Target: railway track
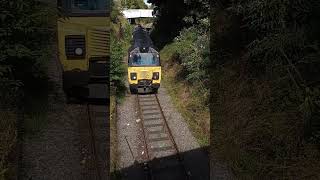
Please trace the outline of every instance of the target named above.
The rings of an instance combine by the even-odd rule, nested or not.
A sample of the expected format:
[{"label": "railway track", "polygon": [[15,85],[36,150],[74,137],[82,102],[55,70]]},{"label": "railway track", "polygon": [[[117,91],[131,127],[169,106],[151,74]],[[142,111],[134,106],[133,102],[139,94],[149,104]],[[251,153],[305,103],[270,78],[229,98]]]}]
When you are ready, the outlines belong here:
[{"label": "railway track", "polygon": [[85,145],[88,150],[86,157],[86,159],[84,179],[102,180],[107,178],[108,174],[107,160],[108,160],[107,153],[108,155],[107,146],[107,141],[109,137],[108,130],[107,132],[108,126],[107,120],[108,114],[108,106],[104,105],[97,105],[86,103],[84,109],[85,107],[87,117],[82,119],[87,122],[83,122],[83,130],[86,135],[84,139],[86,139]]},{"label": "railway track", "polygon": [[186,180],[190,179],[190,175],[186,168],[184,164],[178,148],[171,131],[166,118],[161,107],[159,100],[156,94],[146,94],[144,95],[138,94],[137,99],[139,112],[139,116],[141,120],[141,124],[143,132],[144,149],[143,153],[144,165],[146,179],[157,180]]}]

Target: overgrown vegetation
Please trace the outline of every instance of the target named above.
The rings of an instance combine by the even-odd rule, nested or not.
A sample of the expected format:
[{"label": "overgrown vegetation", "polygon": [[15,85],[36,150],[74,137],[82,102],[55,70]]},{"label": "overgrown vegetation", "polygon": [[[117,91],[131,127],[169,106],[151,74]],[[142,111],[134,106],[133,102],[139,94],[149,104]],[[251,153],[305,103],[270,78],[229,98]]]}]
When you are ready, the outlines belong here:
[{"label": "overgrown vegetation", "polygon": [[1,0],[1,22],[0,37],[1,41],[0,46],[0,62],[1,66],[0,70],[1,86],[1,106],[7,106],[16,103],[17,97],[16,95],[20,95],[19,90],[27,91],[30,92],[35,89],[46,80],[46,64],[48,56],[47,47],[48,40],[52,34],[48,28],[54,24],[50,18],[52,10],[50,12],[46,4],[34,0],[26,2],[21,0],[14,1]]},{"label": "overgrown vegetation", "polygon": [[211,43],[212,47],[211,100],[211,115],[213,124],[211,145],[214,154],[229,165],[238,179],[320,179],[320,172],[319,132],[320,128],[319,109],[320,97],[319,90],[320,60],[319,42],[320,24],[318,20],[320,16],[320,2],[311,0],[307,1],[298,0],[266,1],[243,0],[235,1],[224,0],[213,3],[212,14],[212,26]]},{"label": "overgrown vegetation", "polygon": [[124,95],[126,89],[125,84],[125,77],[126,72],[125,59],[128,47],[130,46],[132,27],[122,15],[120,11],[123,8],[120,2],[113,1],[112,5],[111,22],[111,59],[110,74],[111,78],[110,80],[113,85],[112,85],[116,90],[115,94],[118,98]]},{"label": "overgrown vegetation", "polygon": [[[209,60],[209,35],[208,31],[209,27],[207,23],[206,24],[202,24],[188,28],[182,30],[179,36],[175,38],[174,42],[164,47],[164,48],[161,52],[161,56],[164,69],[163,72],[165,85],[173,99],[173,101],[182,113],[184,117],[188,122],[191,128],[202,145],[209,145],[209,138],[210,130],[208,102],[209,96],[209,89],[206,85],[209,80],[209,76],[206,70]],[[203,21],[208,23],[208,19],[203,19]],[[202,31],[195,31],[201,27]]]},{"label": "overgrown vegetation", "polygon": [[[1,141],[0,148],[0,175],[2,179],[11,179],[15,178],[15,160],[16,155],[14,151],[17,138],[17,132],[16,128],[17,122],[17,111],[25,108],[26,118],[33,118],[33,112],[28,110],[34,109],[34,103],[39,102],[37,99],[46,99],[48,89],[47,66],[48,57],[52,57],[48,42],[50,42],[56,13],[48,4],[35,0],[26,1],[20,0],[13,1],[5,0],[1,0],[0,3],[0,100],[1,133],[0,136]],[[45,106],[43,103],[41,106]],[[24,129],[27,131],[30,129]]]},{"label": "overgrown vegetation", "polygon": [[111,52],[112,50],[111,59],[110,73],[111,77],[110,80],[113,85],[112,86],[116,87],[116,90],[115,95],[117,95],[117,97],[123,96],[125,91],[125,85],[124,80],[125,68],[123,62],[124,52],[125,52],[122,45],[124,43],[113,37],[111,39]]},{"label": "overgrown vegetation", "polygon": [[[163,81],[176,106],[187,121],[191,129],[201,145],[205,146],[209,144],[210,125],[209,120],[209,88],[207,85],[209,81],[209,75],[207,71],[209,63],[209,28],[208,1],[193,1],[187,4],[182,1],[151,1],[157,6],[163,8],[158,8],[158,16],[155,22],[155,26],[152,32],[154,43],[163,48],[161,51],[161,55],[163,70]],[[167,36],[164,40],[162,36]],[[179,34],[175,34],[176,30]],[[192,11],[187,11],[193,9]]]}]

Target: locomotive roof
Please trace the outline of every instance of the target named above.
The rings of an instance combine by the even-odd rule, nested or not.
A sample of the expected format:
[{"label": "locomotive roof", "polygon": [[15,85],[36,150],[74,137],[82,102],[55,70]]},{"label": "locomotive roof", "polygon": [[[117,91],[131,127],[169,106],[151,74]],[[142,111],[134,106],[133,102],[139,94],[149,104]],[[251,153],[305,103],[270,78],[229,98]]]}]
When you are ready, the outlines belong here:
[{"label": "locomotive roof", "polygon": [[134,30],[132,34],[133,36],[133,45],[132,43],[133,48],[138,48],[136,47],[143,48],[147,48],[151,47],[154,48],[153,42],[152,41],[149,35],[149,32],[144,28],[140,25],[138,25]]}]

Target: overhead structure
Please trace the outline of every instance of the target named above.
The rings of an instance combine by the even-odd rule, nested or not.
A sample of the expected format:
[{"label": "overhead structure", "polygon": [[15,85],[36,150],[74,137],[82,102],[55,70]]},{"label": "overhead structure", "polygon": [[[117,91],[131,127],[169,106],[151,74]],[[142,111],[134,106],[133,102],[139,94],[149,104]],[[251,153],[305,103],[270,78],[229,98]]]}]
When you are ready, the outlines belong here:
[{"label": "overhead structure", "polygon": [[123,10],[122,12],[125,18],[127,19],[144,18],[150,18],[154,17],[152,12],[154,11],[151,9],[125,9],[127,10]]}]

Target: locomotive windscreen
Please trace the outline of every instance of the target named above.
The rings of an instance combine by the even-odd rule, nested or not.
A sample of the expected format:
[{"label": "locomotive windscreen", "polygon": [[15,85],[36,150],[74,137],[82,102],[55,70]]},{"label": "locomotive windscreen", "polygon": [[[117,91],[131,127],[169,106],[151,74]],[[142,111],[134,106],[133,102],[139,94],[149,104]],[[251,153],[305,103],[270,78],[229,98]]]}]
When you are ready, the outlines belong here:
[{"label": "locomotive windscreen", "polygon": [[131,55],[129,59],[129,65],[132,66],[158,66],[160,65],[159,56],[157,54],[151,53],[136,53],[132,55]]}]

